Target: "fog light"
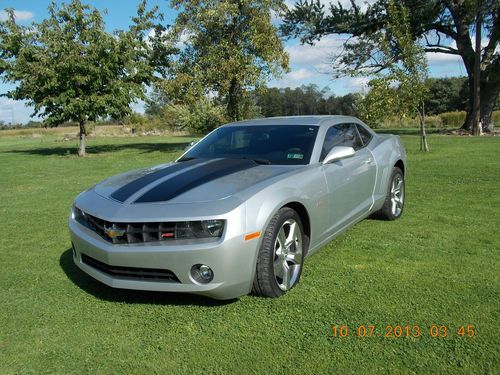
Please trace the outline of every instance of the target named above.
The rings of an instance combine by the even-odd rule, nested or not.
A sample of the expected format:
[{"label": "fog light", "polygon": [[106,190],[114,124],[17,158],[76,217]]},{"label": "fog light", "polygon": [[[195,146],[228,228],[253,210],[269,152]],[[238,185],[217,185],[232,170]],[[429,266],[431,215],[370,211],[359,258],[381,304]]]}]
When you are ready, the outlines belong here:
[{"label": "fog light", "polygon": [[76,250],[73,243],[71,243],[72,249],[72,254],[73,258],[76,258]]},{"label": "fog light", "polygon": [[191,271],[191,275],[194,280],[200,283],[208,283],[213,280],[214,274],[212,270],[209,266],[200,264],[197,264],[192,266]]}]

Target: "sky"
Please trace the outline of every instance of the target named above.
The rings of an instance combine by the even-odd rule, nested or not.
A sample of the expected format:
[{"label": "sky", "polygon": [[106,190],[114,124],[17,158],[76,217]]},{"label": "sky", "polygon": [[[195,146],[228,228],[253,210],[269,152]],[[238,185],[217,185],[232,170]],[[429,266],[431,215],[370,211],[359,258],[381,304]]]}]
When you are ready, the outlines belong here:
[{"label": "sky", "polygon": [[[268,83],[268,87],[296,87],[309,84],[317,84],[320,88],[328,87],[331,93],[340,96],[348,93],[365,91],[367,79],[359,77],[334,79],[329,72],[329,60],[342,44],[344,39],[340,36],[326,36],[313,46],[300,44],[298,40],[285,40],[285,49],[290,54],[291,71],[280,79],[273,79]],[[138,0],[87,0],[86,3],[101,10],[107,9],[104,19],[108,30],[127,29],[136,10]],[[11,8],[15,9],[17,20],[20,24],[29,24],[33,22],[39,22],[47,17],[47,8],[51,0],[0,0],[0,9]],[[460,57],[453,55],[431,53],[427,54],[430,77],[444,77],[465,76],[466,72]],[[7,123],[27,123],[31,118],[32,108],[27,107],[24,102],[12,100],[4,97],[0,97],[0,121]],[[158,5],[165,16],[165,23],[172,24],[175,18],[175,11],[169,8],[169,0],[148,0],[149,6]],[[6,92],[14,86],[0,82],[0,95]],[[132,107],[139,112],[144,112],[143,103],[137,103]],[[294,0],[286,0],[288,6],[293,5]],[[5,17],[5,13],[0,10],[0,20]],[[363,0],[356,0],[360,5],[367,2]],[[350,0],[341,0],[342,3],[348,4]],[[324,4],[329,0],[322,0]]]}]

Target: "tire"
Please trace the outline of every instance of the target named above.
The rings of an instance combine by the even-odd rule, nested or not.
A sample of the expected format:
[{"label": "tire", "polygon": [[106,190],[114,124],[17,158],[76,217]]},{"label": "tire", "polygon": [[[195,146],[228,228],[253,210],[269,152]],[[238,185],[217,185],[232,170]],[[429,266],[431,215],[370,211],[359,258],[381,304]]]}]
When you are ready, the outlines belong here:
[{"label": "tire", "polygon": [[302,223],[298,214],[290,208],[285,207],[280,209],[277,213],[271,220],[264,234],[257,260],[256,269],[252,292],[256,295],[266,297],[276,298],[281,296],[296,285],[299,281],[303,266],[304,258],[308,244],[308,238],[304,234]]},{"label": "tire", "polygon": [[374,214],[375,217],[384,220],[388,220],[390,221],[398,219],[403,213],[405,198],[405,185],[404,176],[400,168],[394,166],[389,183],[386,198],[384,204],[381,209]]}]

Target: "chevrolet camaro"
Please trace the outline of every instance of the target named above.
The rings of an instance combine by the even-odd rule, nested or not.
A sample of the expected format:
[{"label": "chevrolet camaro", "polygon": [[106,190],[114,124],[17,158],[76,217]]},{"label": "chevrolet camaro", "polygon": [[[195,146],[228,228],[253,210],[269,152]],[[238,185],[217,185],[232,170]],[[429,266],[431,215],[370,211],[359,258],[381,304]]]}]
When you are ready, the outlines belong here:
[{"label": "chevrolet camaro", "polygon": [[108,179],[80,194],[75,200],[71,210],[69,224],[74,262],[87,274],[108,286],[127,289],[195,293],[218,299],[232,299],[252,292],[258,296],[280,297],[299,282],[305,259],[346,229],[368,216],[375,216],[387,220],[397,219],[404,212],[406,155],[398,136],[377,134],[357,118],[345,116],[300,116],[295,117],[267,118],[238,122],[221,126],[190,147],[174,162],[128,172]]}]

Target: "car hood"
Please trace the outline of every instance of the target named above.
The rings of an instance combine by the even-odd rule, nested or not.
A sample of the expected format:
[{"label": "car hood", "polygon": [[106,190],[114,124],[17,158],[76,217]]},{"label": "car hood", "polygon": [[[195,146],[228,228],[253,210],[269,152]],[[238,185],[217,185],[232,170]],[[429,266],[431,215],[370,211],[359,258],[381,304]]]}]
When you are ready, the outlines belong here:
[{"label": "car hood", "polygon": [[242,200],[246,199],[244,193],[252,190],[260,184],[266,186],[279,176],[295,170],[301,166],[267,165],[261,165],[251,160],[245,159],[198,159],[182,162],[176,162],[133,171],[112,177],[96,185],[93,190],[100,196],[125,204],[165,204],[213,202],[236,196]]}]

